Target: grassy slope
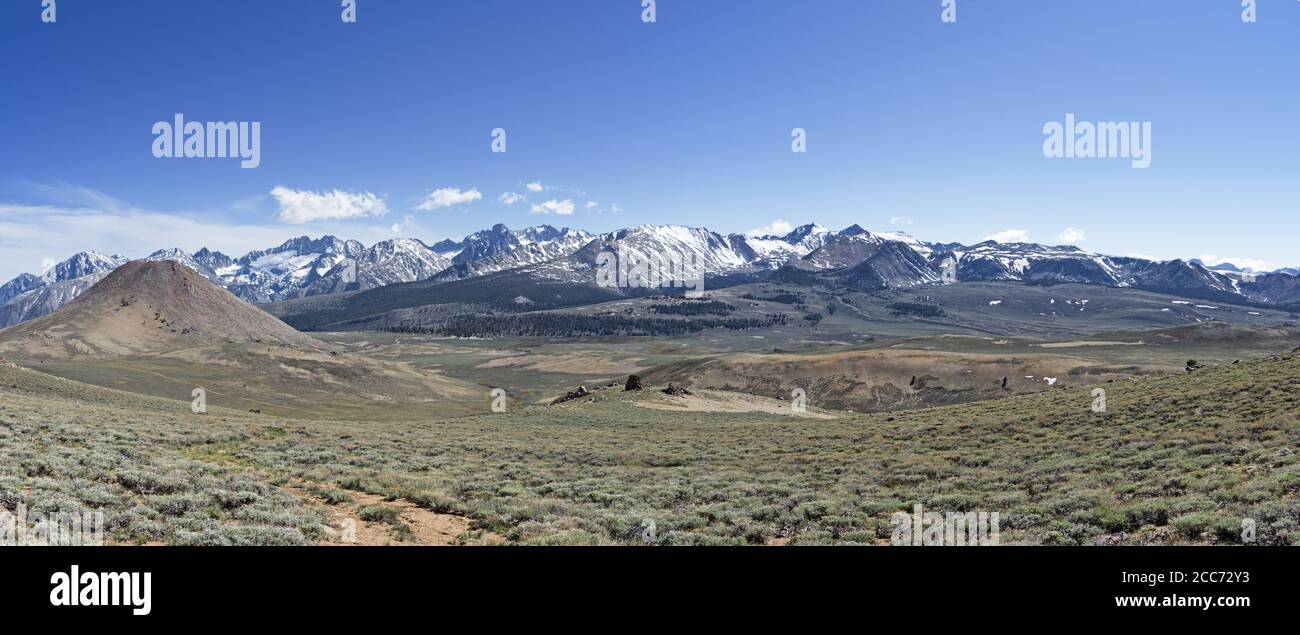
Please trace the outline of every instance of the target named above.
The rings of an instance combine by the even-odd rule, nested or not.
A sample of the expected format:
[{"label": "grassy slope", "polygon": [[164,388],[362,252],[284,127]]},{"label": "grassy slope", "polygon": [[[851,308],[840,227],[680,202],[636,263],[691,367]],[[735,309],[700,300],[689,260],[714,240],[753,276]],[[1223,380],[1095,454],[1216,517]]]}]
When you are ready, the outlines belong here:
[{"label": "grassy slope", "polygon": [[[889,514],[921,503],[936,511],[998,511],[1004,543],[1231,543],[1239,540],[1242,518],[1254,518],[1263,544],[1300,544],[1300,371],[1300,357],[1287,356],[1204,369],[1193,374],[1106,384],[1109,412],[1093,413],[1089,388],[1068,388],[992,402],[895,414],[853,415],[826,422],[758,414],[667,413],[634,406],[643,396],[601,391],[596,401],[423,423],[302,422],[220,413],[197,421],[180,404],[98,389],[86,394],[34,373],[0,367],[0,500],[26,499],[29,506],[102,505],[119,538],[176,542],[270,542],[302,540],[320,532],[319,514],[286,498],[275,485],[290,477],[407,499],[430,509],[469,514],[476,524],[520,543],[639,543],[643,520],[654,520],[659,543],[878,542],[890,535]],[[141,473],[171,486],[162,498]],[[228,496],[233,489],[258,495],[252,503]],[[95,400],[73,406],[68,396]]]}]

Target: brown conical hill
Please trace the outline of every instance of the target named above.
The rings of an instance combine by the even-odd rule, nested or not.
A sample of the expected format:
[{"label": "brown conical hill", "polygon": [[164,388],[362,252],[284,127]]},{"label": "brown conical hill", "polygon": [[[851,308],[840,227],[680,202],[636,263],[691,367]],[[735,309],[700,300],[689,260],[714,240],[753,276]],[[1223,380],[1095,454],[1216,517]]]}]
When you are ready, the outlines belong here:
[{"label": "brown conical hill", "polygon": [[58,359],[101,358],[167,352],[212,344],[258,342],[312,348],[324,347],[321,343],[287,325],[267,313],[239,299],[186,266],[170,261],[132,261],[117,268],[100,282],[53,314],[0,331],[0,352],[18,357]]}]

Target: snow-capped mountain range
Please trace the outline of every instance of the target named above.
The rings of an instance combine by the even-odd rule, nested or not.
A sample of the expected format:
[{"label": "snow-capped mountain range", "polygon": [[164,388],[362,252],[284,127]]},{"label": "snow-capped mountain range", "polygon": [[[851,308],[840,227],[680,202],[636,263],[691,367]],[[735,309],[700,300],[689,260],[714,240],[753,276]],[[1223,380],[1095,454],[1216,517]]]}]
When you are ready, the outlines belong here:
[{"label": "snow-capped mountain range", "polygon": [[[922,242],[902,232],[871,232],[856,224],[838,232],[810,223],[781,236],[724,235],[704,228],[664,225],[644,225],[596,235],[580,230],[543,225],[515,231],[499,224],[456,241],[446,239],[431,246],[412,238],[386,240],[368,247],[359,242],[327,236],[315,239],[304,236],[236,258],[204,248],[191,254],[178,249],[162,249],[144,260],[172,260],[188,266],[246,301],[257,303],[360,290],[419,280],[446,282],[516,269],[550,279],[594,283],[593,270],[602,251],[613,251],[638,259],[674,257],[685,262],[693,274],[718,275],[772,271],[788,268],[823,274],[834,280],[865,288],[904,288],[969,281],[997,281],[1046,284],[1067,282],[1147,289],[1200,298],[1288,306],[1300,305],[1300,280],[1295,269],[1264,273],[1242,271],[1226,263],[1210,268],[1195,260],[1154,261],[1101,255],[1074,247],[988,241],[973,245]],[[87,250],[59,263],[40,275],[24,274],[0,286],[0,328],[52,312],[130,259]]]}]

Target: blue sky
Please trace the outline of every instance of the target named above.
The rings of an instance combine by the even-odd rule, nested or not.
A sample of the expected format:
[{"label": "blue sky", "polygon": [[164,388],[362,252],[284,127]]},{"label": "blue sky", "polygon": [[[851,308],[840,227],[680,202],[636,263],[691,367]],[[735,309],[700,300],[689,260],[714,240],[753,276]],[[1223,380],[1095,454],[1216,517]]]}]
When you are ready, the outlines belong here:
[{"label": "blue sky", "polygon": [[[57,1],[57,23],[41,23],[40,0],[5,0],[0,6],[0,141],[0,281],[87,248],[139,257],[157,248],[210,246],[237,255],[298,235],[331,233],[368,242],[400,235],[434,242],[502,222],[513,227],[547,223],[600,231],[642,223],[702,225],[724,233],[806,222],[906,231],[926,240],[974,242],[996,235],[1160,258],[1214,256],[1278,267],[1300,265],[1294,246],[1300,219],[1300,1],[1258,0],[1258,21],[1244,24],[1239,0],[957,0],[957,23],[942,23],[940,0],[658,0],[655,24],[643,23],[641,0],[357,0],[358,21],[345,25],[338,0]],[[1126,159],[1046,159],[1043,126],[1070,113],[1086,121],[1151,121],[1152,166],[1134,170]],[[241,170],[238,159],[154,158],[152,125],[177,113],[189,120],[261,122],[260,167]],[[793,128],[808,131],[807,153],[790,152]],[[507,130],[507,153],[490,152],[494,128]],[[510,192],[523,197],[510,206],[500,199]]]}]

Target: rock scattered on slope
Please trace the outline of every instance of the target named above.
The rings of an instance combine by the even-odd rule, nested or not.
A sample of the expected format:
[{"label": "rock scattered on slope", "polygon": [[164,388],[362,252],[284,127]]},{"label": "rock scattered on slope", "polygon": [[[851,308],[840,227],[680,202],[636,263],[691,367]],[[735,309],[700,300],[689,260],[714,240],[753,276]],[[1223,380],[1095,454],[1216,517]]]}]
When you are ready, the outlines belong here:
[{"label": "rock scattered on slope", "polygon": [[569,392],[562,396],[557,398],[551,402],[552,405],[559,404],[586,396],[590,394],[590,391],[583,386],[579,386],[576,390]]}]

